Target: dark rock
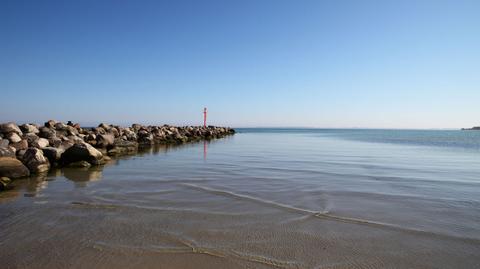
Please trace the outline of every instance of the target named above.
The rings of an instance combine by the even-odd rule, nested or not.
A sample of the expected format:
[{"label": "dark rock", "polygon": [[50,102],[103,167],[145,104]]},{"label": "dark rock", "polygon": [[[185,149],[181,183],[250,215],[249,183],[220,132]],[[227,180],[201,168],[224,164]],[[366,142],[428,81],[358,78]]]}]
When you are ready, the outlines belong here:
[{"label": "dark rock", "polygon": [[25,155],[26,149],[20,149],[22,150],[17,150],[16,153],[16,158],[20,160],[24,159],[23,158],[24,153]]},{"label": "dark rock", "polygon": [[43,151],[37,148],[28,148],[22,158],[24,164],[27,166],[31,173],[40,173],[48,171],[50,168],[50,164],[47,158],[43,155]]},{"label": "dark rock", "polygon": [[8,133],[18,133],[16,134],[22,135],[22,131],[20,129],[16,124],[12,122],[7,122],[9,123],[0,124],[0,132],[5,134]]},{"label": "dark rock", "polygon": [[15,143],[11,143],[10,146],[15,148],[17,152],[19,150],[24,150],[28,148],[28,144],[27,140],[24,139],[19,142]]},{"label": "dark rock", "polygon": [[65,150],[61,148],[47,147],[46,147],[42,149],[44,156],[48,159],[51,164],[58,163],[60,159],[62,154]]},{"label": "dark rock", "polygon": [[82,161],[86,161],[94,165],[98,165],[103,157],[102,153],[87,143],[76,143],[65,151],[62,155],[60,161],[61,165],[67,165],[73,162]]},{"label": "dark rock", "polygon": [[16,178],[25,177],[30,175],[28,168],[15,158],[7,157],[0,157],[0,176],[3,177],[7,177],[12,179]]}]

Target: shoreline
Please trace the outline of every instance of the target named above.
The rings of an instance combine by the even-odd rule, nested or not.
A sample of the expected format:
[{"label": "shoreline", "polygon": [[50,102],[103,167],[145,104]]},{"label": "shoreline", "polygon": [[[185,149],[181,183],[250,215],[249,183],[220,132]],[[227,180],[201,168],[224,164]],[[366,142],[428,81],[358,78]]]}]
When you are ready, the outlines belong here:
[{"label": "shoreline", "polygon": [[36,124],[23,124],[19,126],[13,122],[0,124],[0,191],[9,189],[13,180],[20,178],[25,178],[35,175],[48,173],[52,168],[60,168],[64,167],[81,168],[104,165],[113,157],[136,154],[142,148],[146,148],[156,145],[175,145],[199,141],[216,139],[235,134],[235,130],[229,127],[204,126],[185,126],[181,127],[166,125],[159,126],[134,124],[130,127],[124,127],[102,123],[95,127],[82,128],[79,124],[74,124],[70,120],[67,124],[49,119],[42,127]]}]

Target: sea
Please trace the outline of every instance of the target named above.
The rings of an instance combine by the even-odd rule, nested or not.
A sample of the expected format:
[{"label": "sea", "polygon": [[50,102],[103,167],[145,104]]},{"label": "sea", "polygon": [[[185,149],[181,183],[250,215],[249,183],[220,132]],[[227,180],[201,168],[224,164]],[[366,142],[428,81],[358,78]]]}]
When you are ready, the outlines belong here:
[{"label": "sea", "polygon": [[143,149],[136,155],[114,158],[107,165],[85,169],[74,168],[54,169],[49,174],[16,181],[13,189],[0,194],[0,268],[480,268],[480,131],[430,130],[239,128],[236,134],[225,138],[175,146],[159,146]]}]

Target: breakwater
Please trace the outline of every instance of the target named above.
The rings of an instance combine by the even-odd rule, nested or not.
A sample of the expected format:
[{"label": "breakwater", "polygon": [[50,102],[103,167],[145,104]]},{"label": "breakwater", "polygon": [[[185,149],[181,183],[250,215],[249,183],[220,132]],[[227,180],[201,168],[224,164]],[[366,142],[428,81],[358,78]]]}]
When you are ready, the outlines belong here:
[{"label": "breakwater", "polygon": [[49,120],[42,126],[35,124],[23,124],[19,126],[13,122],[0,124],[0,190],[5,190],[13,179],[47,172],[53,167],[86,167],[105,164],[111,157],[128,154],[135,154],[142,147],[147,147],[158,144],[179,144],[202,140],[207,140],[219,138],[234,134],[235,130],[231,128],[211,126],[206,127],[192,126],[179,127],[166,125],[160,126],[146,126],[139,124],[133,124],[129,128],[102,123],[94,128],[83,128],[71,122],[65,123]]}]

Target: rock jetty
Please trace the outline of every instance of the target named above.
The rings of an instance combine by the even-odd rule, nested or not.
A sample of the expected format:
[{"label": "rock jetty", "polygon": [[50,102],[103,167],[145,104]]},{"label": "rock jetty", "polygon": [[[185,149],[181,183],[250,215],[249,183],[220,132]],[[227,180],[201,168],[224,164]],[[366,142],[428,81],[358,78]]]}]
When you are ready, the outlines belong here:
[{"label": "rock jetty", "polygon": [[194,141],[215,139],[234,134],[235,130],[228,127],[218,127],[212,126],[204,127],[192,126],[178,127],[166,125],[160,126],[145,126],[138,124],[134,124],[130,127],[123,127],[102,123],[94,128],[83,128],[71,122],[65,123],[49,120],[42,126],[34,124],[24,124],[19,126],[12,122],[0,124],[0,190],[6,189],[11,180],[36,174],[48,172],[52,167],[86,167],[105,164],[113,156],[137,153],[138,148],[147,147],[158,144],[180,144]]}]

